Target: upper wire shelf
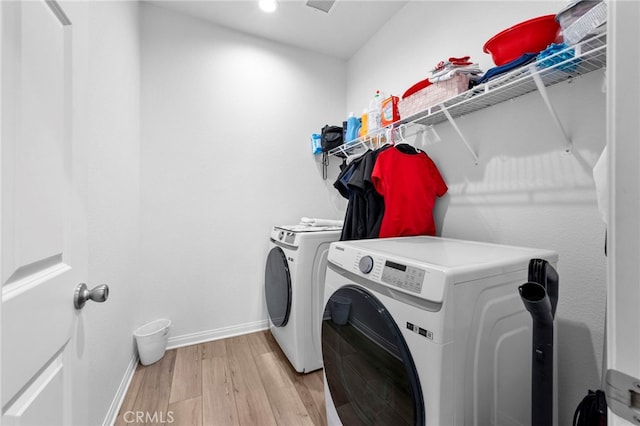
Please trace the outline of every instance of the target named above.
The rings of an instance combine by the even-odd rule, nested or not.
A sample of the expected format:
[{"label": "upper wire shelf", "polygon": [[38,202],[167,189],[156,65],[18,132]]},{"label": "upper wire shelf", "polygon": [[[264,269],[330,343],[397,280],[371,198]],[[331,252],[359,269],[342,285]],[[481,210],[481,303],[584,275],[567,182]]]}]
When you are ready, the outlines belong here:
[{"label": "upper wire shelf", "polygon": [[[540,89],[540,82],[546,87],[584,75],[606,67],[606,30],[599,34],[564,49],[552,55],[520,67],[444,101],[409,117],[404,118],[388,126],[380,132],[402,126],[410,126],[416,124],[430,126],[486,108]],[[367,136],[346,143],[329,151],[329,155],[340,153],[347,154],[357,148],[371,145],[372,136]]]}]

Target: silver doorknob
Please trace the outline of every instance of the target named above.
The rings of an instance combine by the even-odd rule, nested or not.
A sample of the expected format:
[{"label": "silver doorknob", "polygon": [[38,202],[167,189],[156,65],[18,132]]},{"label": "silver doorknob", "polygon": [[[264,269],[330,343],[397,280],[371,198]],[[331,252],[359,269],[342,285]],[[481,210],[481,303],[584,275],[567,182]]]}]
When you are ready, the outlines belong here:
[{"label": "silver doorknob", "polygon": [[109,288],[106,284],[100,285],[91,290],[88,289],[85,283],[80,283],[77,287],[74,294],[74,305],[76,309],[82,309],[88,300],[92,300],[96,302],[103,302],[107,300],[109,293]]}]

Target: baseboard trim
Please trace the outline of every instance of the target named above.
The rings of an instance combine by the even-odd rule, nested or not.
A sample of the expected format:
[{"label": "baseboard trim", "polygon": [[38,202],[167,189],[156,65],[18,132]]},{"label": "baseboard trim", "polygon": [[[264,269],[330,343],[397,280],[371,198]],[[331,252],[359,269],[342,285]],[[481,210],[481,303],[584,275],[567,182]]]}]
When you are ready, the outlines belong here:
[{"label": "baseboard trim", "polygon": [[254,322],[212,330],[182,335],[180,336],[170,337],[167,344],[167,349],[171,349],[227,338],[264,330],[269,327],[269,319]]},{"label": "baseboard trim", "polygon": [[139,361],[138,353],[135,350],[123,377],[103,422],[103,426],[113,426],[116,422],[118,413],[124,400],[132,380]]}]

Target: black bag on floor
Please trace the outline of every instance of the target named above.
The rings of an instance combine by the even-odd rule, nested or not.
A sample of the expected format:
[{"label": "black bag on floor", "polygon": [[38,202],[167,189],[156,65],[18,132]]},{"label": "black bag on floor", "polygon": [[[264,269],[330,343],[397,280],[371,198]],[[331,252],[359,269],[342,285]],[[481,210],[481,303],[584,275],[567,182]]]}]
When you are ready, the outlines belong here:
[{"label": "black bag on floor", "polygon": [[607,426],[607,405],[604,392],[600,390],[593,391],[589,389],[587,397],[586,395],[578,406],[574,414],[573,421],[573,426]]}]

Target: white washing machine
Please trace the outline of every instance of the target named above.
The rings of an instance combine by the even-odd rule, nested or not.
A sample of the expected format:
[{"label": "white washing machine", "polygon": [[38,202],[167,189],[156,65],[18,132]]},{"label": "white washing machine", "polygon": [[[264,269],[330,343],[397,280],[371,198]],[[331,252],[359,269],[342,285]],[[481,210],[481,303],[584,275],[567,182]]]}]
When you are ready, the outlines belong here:
[{"label": "white washing machine", "polygon": [[269,249],[265,267],[265,295],[270,323],[270,331],[297,372],[306,373],[322,368],[320,333],[327,255],[330,243],[340,240],[341,227],[333,226],[323,226],[285,225],[273,227],[271,231]]},{"label": "white washing machine", "polygon": [[[557,254],[551,251],[432,237],[398,238],[338,242],[331,245],[328,256],[322,334],[327,419],[329,425],[387,424],[392,425],[531,425],[532,318],[520,298],[518,287],[528,281],[528,270],[531,258],[553,265],[557,262]],[[557,409],[553,403],[553,423],[557,425]]]}]

